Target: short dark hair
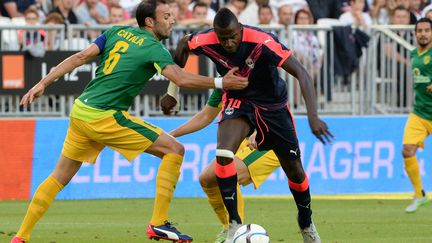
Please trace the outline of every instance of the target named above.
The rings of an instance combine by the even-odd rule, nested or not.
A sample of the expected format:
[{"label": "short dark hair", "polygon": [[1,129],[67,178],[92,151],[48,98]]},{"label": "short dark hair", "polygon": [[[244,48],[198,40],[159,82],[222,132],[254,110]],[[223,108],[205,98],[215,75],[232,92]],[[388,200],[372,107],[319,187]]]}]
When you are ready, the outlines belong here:
[{"label": "short dark hair", "polygon": [[137,6],[136,13],[136,19],[139,27],[144,27],[145,25],[145,19],[148,17],[155,19],[155,15],[156,7],[161,4],[166,4],[168,3],[164,0],[144,0],[140,2],[141,3]]},{"label": "short dark hair", "polygon": [[258,14],[264,9],[269,9],[271,12],[273,16],[273,14],[272,10],[270,6],[271,5],[266,4],[259,6],[258,13]]},{"label": "short dark hair", "polygon": [[227,28],[229,26],[233,23],[238,23],[238,19],[237,18],[233,12],[227,8],[221,8],[216,14],[216,15],[213,22],[215,27],[223,28]]},{"label": "short dark hair", "polygon": [[396,12],[397,11],[406,11],[409,15],[410,11],[408,9],[401,5],[398,5],[396,8],[395,7],[391,13],[391,17],[392,15],[393,17]]},{"label": "short dark hair", "polygon": [[311,14],[308,10],[304,9],[302,9],[298,10],[295,14],[294,19],[294,24],[297,24],[298,19],[300,14],[303,14],[301,13],[308,15],[311,23],[313,23],[312,15]]},{"label": "short dark hair", "polygon": [[202,2],[198,1],[193,7],[192,11],[196,11],[194,10],[198,7],[203,7],[207,9],[208,9],[208,5]]},{"label": "short dark hair", "polygon": [[432,20],[428,18],[424,17],[422,18],[420,18],[415,24],[415,32],[417,29],[417,27],[419,23],[429,23],[429,24],[432,30]]}]

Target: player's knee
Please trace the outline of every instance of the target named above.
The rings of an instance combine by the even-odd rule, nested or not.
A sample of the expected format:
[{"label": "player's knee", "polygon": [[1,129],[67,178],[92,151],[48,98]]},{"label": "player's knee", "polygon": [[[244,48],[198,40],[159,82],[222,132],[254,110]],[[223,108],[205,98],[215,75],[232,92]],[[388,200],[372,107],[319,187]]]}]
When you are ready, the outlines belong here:
[{"label": "player's knee", "polygon": [[199,177],[199,180],[201,187],[206,188],[210,187],[209,179],[207,174],[205,173],[201,173]]},{"label": "player's knee", "polygon": [[169,153],[173,153],[178,154],[183,156],[185,152],[185,150],[184,145],[177,141],[178,140],[174,140],[170,143],[169,150],[170,150]]},{"label": "player's knee", "polygon": [[231,163],[234,159],[234,154],[232,151],[224,149],[217,149],[216,152],[216,157],[217,163],[224,165]]},{"label": "player's knee", "polygon": [[288,178],[292,181],[303,181],[301,180],[305,177],[305,173],[300,160],[294,160],[286,162],[281,161],[281,165],[284,171]]},{"label": "player's knee", "polygon": [[415,148],[407,147],[409,146],[404,146],[402,150],[402,156],[405,158],[407,158],[415,156],[415,152],[416,152]]}]

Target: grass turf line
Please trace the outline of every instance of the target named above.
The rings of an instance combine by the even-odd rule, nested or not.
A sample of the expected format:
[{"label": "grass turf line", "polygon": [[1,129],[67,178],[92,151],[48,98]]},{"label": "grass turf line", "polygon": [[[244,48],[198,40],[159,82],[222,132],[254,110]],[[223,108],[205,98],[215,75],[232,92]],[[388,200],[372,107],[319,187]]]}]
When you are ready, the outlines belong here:
[{"label": "grass turf line", "polygon": [[[402,200],[390,199],[348,199],[338,200],[321,198],[315,195],[312,205],[314,212],[314,221],[320,233],[323,242],[390,242],[394,243],[403,242],[431,242],[432,208],[431,204],[422,207],[415,214],[406,214],[403,209],[410,203],[409,199]],[[32,243],[118,242],[157,242],[148,240],[145,235],[146,226],[151,214],[153,199],[115,199],[108,200],[55,201],[45,216],[34,229],[31,240]],[[246,197],[246,222],[260,224],[267,230],[271,238],[271,242],[303,242],[295,221],[296,215],[296,209],[293,200],[289,197],[278,197],[266,198]],[[178,228],[194,237],[196,243],[202,243],[213,242],[215,236],[221,228],[205,198],[174,198],[170,210],[171,219],[179,223]],[[28,205],[28,201],[0,201],[0,242],[8,242],[20,224]]]}]

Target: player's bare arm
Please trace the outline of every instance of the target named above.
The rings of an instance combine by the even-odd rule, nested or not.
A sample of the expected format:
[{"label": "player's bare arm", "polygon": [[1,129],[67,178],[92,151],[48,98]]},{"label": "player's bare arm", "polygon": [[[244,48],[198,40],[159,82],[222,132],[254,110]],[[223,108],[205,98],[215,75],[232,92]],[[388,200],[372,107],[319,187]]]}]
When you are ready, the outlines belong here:
[{"label": "player's bare arm", "polygon": [[316,103],[316,97],[312,79],[303,66],[295,57],[291,55],[287,60],[283,63],[282,68],[297,79],[299,83],[306,105],[309,124],[314,135],[324,144],[326,144],[326,141],[330,143],[332,138],[335,138],[328,129],[326,123],[319,118],[318,115]]},{"label": "player's bare arm", "polygon": [[188,46],[188,40],[189,40],[191,35],[189,34],[187,35],[185,35],[179,42],[176,49],[174,58],[174,62],[178,65],[183,68],[185,66],[190,53],[190,50]]},{"label": "player's bare arm", "polygon": [[[182,68],[184,67],[190,54],[190,50],[187,43],[191,35],[186,35],[179,41],[174,58],[175,63],[179,66],[173,65],[169,65],[163,70],[162,74],[177,85],[181,87],[194,88],[215,88],[215,79],[198,75],[191,74],[183,72]],[[246,88],[248,84],[247,78],[241,77],[235,75],[233,73],[239,69],[235,67],[228,72],[223,78],[222,83],[222,88],[229,90],[237,90]],[[171,115],[173,107],[179,102],[174,98],[178,95],[168,94],[163,96],[161,101],[162,105],[162,110],[165,115]],[[203,79],[204,77],[205,81],[201,81]]]},{"label": "player's bare arm", "polygon": [[185,123],[179,127],[169,133],[175,137],[179,137],[184,135],[189,134],[202,129],[207,126],[216,118],[219,113],[221,109],[222,108],[211,107],[213,106],[206,105],[201,111],[196,114]]},{"label": "player's bare arm", "polygon": [[428,86],[427,87],[427,91],[430,93],[432,93],[432,84]]},{"label": "player's bare arm", "polygon": [[[162,75],[172,81],[177,85],[181,87],[199,89],[201,88],[204,89],[216,88],[215,83],[215,78],[208,77],[185,72],[178,65],[174,64],[175,65],[167,65],[162,71]],[[234,72],[238,70],[237,66],[228,72],[223,78],[222,84],[223,89],[232,90],[240,90],[246,88],[248,84],[248,79],[234,75]]]},{"label": "player's bare arm", "polygon": [[95,44],[91,44],[90,46],[83,50],[69,57],[63,61],[52,70],[48,75],[43,78],[32,88],[25,94],[21,100],[20,105],[27,106],[33,102],[34,100],[43,95],[45,88],[52,84],[55,80],[76,68],[77,67],[82,65],[89,61],[95,57],[100,53],[99,47]]}]

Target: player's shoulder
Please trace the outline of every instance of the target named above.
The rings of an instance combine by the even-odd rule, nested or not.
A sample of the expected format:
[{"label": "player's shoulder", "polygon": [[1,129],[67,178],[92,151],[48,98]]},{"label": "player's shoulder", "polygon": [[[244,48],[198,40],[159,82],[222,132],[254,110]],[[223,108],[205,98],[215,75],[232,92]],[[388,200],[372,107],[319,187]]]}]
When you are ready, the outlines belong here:
[{"label": "player's shoulder", "polygon": [[246,25],[242,25],[243,27],[243,40],[247,42],[251,42],[259,44],[267,44],[272,41],[279,42],[278,38],[272,33],[266,31],[258,27]]},{"label": "player's shoulder", "polygon": [[115,25],[113,26],[112,26],[106,30],[105,29],[104,34],[112,34],[117,32],[122,29],[125,29],[130,26]]},{"label": "player's shoulder", "polygon": [[195,32],[190,34],[188,42],[189,42],[189,47],[192,49],[199,48],[197,47],[215,44],[219,43],[218,39],[215,32],[213,28],[209,28],[211,29],[207,29]]}]

